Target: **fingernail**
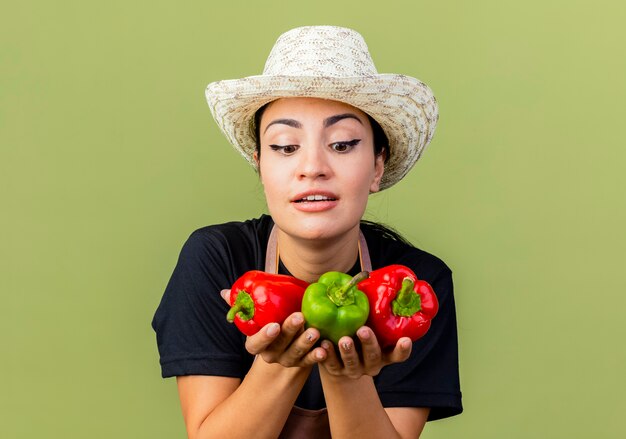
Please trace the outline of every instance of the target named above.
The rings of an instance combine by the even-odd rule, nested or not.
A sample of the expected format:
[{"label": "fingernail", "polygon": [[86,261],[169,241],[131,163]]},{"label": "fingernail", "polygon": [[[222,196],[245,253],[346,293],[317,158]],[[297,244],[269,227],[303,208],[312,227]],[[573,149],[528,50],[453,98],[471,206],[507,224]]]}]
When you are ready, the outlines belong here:
[{"label": "fingernail", "polygon": [[405,340],[401,342],[401,347],[406,350],[410,348],[411,344],[410,341],[406,340]]},{"label": "fingernail", "polygon": [[315,352],[315,357],[318,359],[322,359],[324,358],[324,354],[323,352],[318,350],[318,351]]},{"label": "fingernail", "polygon": [[299,325],[303,323],[303,319],[301,315],[300,316],[299,314],[292,317],[292,323],[295,325]]},{"label": "fingernail", "polygon": [[278,334],[280,328],[279,327],[278,323],[273,323],[269,325],[266,331],[266,334],[271,337],[272,337]]},{"label": "fingernail", "polygon": [[342,342],[342,348],[345,350],[343,351],[349,352],[351,349],[351,343],[349,342],[344,342],[343,344]]},{"label": "fingernail", "polygon": [[321,343],[321,347],[328,351],[329,350],[330,350],[332,346],[330,342],[326,340],[325,340]]},{"label": "fingernail", "polygon": [[307,332],[306,335],[306,340],[310,342],[314,340],[314,334],[311,332]]},{"label": "fingernail", "polygon": [[369,331],[368,330],[363,328],[364,329],[359,330],[358,333],[359,338],[365,340],[369,339],[370,335]]}]

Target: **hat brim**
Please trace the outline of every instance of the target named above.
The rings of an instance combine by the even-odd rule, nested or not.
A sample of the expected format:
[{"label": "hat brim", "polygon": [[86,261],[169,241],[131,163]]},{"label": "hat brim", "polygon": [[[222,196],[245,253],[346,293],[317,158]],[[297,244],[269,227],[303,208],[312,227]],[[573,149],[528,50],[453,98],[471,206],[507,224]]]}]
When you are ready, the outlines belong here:
[{"label": "hat brim", "polygon": [[390,156],[385,165],[385,171],[380,184],[380,190],[388,188],[403,178],[415,164],[432,138],[438,121],[438,108],[436,100],[430,88],[420,80],[404,75],[380,74],[375,76],[357,77],[258,76],[252,76],[240,79],[219,81],[209,84],[206,90],[207,101],[216,122],[228,140],[252,165],[256,166],[253,156],[255,150],[254,113],[264,105],[279,98],[296,97],[313,97],[343,102],[353,106],[368,114],[380,124],[389,140]]}]

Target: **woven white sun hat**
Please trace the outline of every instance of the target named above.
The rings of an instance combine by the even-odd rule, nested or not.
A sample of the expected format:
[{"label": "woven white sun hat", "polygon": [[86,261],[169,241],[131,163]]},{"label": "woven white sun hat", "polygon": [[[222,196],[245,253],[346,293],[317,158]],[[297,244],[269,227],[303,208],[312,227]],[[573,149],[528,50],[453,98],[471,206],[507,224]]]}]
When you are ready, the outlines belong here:
[{"label": "woven white sun hat", "polygon": [[355,30],[333,26],[307,26],[293,29],[281,35],[270,52],[262,74],[238,79],[213,82],[206,88],[206,97],[214,119],[229,141],[252,165],[257,166],[253,156],[256,146],[254,119],[255,112],[264,105],[279,98],[294,97],[314,97],[344,102],[365,112],[380,124],[388,138],[390,153],[380,186],[381,190],[389,187],[401,180],[414,165],[432,139],[438,119],[438,108],[436,100],[430,88],[418,79],[403,75],[378,73],[363,37]]}]

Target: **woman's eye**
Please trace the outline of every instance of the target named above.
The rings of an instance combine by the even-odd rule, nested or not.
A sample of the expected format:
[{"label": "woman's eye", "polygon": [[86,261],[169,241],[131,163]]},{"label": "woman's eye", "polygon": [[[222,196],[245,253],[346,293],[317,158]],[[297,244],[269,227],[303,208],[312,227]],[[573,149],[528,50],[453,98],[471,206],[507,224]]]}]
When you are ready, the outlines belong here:
[{"label": "woman's eye", "polygon": [[362,140],[360,139],[354,139],[350,141],[340,142],[335,142],[330,145],[333,150],[337,152],[346,152],[350,150],[355,146]]},{"label": "woman's eye", "polygon": [[298,148],[298,146],[296,145],[277,145],[273,144],[268,146],[274,151],[277,151],[285,155],[289,155],[294,153]]}]

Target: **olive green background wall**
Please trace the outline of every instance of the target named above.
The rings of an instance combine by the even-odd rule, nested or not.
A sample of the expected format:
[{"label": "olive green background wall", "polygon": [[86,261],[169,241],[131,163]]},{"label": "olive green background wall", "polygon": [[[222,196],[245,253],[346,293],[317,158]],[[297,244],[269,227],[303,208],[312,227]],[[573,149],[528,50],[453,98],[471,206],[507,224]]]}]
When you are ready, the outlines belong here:
[{"label": "olive green background wall", "polygon": [[207,82],[258,74],[278,34],[301,24],[335,24],[356,28],[364,35],[380,72],[406,73],[428,82],[439,99],[441,119],[433,142],[414,170],[400,184],[372,198],[368,217],[393,225],[417,245],[443,258],[454,269],[457,298],[464,415],[427,425],[423,438],[614,438],[626,436],[624,365],[625,249],[625,138],[623,130],[626,66],[624,54],[626,9],[623,1],[365,1],[265,2],[67,1],[27,0],[4,5],[0,20],[0,343],[1,349],[0,438],[183,438],[184,431],[174,380],[161,380],[155,339],[150,322],[183,243],[192,230],[206,224],[254,217],[265,211],[262,191],[255,175],[220,135],[202,96]]}]

